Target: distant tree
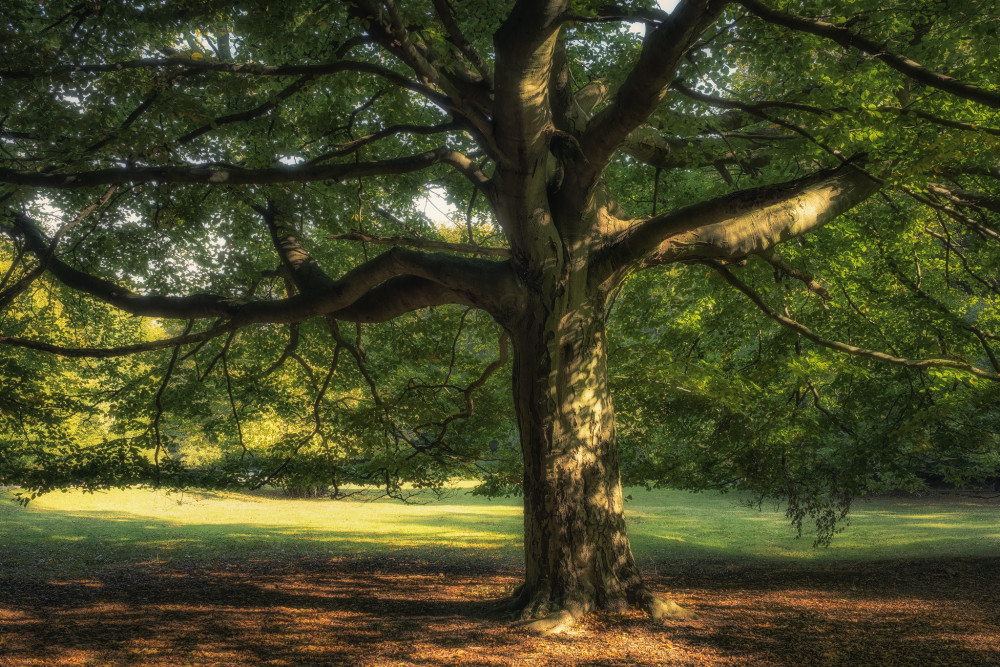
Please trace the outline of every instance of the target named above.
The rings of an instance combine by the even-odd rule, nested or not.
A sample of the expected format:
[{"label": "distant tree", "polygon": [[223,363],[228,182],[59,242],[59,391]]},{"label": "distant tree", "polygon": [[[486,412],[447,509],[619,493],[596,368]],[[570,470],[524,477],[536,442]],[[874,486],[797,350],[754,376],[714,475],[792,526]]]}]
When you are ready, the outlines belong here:
[{"label": "distant tree", "polygon": [[[115,412],[131,420],[119,441],[138,476],[180,475],[184,467],[164,418],[168,404],[237,431],[239,449],[228,451],[257,483],[276,477],[301,460],[362,480],[381,473],[389,490],[400,476],[431,486],[505,436],[497,420],[467,418],[513,352],[510,372],[523,475],[526,574],[511,603],[532,630],[558,632],[590,610],[641,606],[658,619],[688,613],[645,588],[626,535],[612,385],[635,386],[609,375],[608,313],[626,342],[663,341],[683,329],[692,359],[705,360],[689,385],[663,384],[663,399],[680,405],[702,449],[725,442],[743,476],[789,480],[785,467],[837,472],[836,456],[792,461],[739,448],[768,417],[745,406],[779,384],[760,364],[742,382],[731,355],[765,357],[776,342],[792,340],[798,357],[794,402],[815,407],[801,427],[787,429],[790,452],[838,422],[821,390],[827,383],[839,401],[851,374],[819,373],[831,350],[863,360],[910,370],[900,381],[946,386],[956,395],[996,398],[1000,187],[997,4],[994,0],[847,2],[682,0],[675,8],[572,0],[283,2],[39,3],[14,0],[4,3],[0,100],[0,173],[7,257],[0,303],[16,311],[35,290],[50,290],[75,308],[85,347],[45,337],[46,321],[2,321],[4,344],[59,355],[96,358],[165,349],[152,384],[139,382]],[[793,336],[782,340],[719,294],[719,278]],[[119,343],[114,310],[154,320],[159,334]],[[261,466],[246,461],[267,424],[290,424],[305,414],[310,425],[273,436]],[[464,234],[447,234],[420,211],[442,198]],[[759,346],[711,356],[700,345],[727,344],[726,323],[742,341],[757,328]],[[728,414],[700,413],[679,397],[722,391]],[[667,433],[658,435],[650,473],[674,474]],[[497,325],[500,352],[493,362],[480,343]],[[352,454],[338,449],[339,432],[363,433],[368,425]],[[862,455],[873,439],[851,438],[846,424],[838,435]],[[513,467],[499,466],[491,489],[509,488]],[[392,340],[384,362],[365,352],[382,338]],[[440,317],[476,331],[449,338]],[[996,433],[970,431],[979,445],[996,448]],[[421,330],[444,339],[442,353],[429,351]],[[379,384],[389,376],[405,383],[392,397]],[[698,452],[675,451],[699,475]],[[796,507],[809,514],[815,484]],[[629,466],[642,466],[634,438]],[[792,482],[766,493],[799,493]],[[828,266],[837,290],[819,280]],[[359,325],[395,321],[394,330]]]}]

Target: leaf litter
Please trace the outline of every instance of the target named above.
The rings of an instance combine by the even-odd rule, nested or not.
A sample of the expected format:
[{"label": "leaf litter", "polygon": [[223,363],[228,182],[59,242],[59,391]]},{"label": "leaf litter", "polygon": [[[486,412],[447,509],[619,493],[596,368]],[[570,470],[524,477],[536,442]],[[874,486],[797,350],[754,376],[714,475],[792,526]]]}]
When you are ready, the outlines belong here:
[{"label": "leaf litter", "polygon": [[489,564],[446,565],[386,558],[331,560],[312,557],[293,560],[186,560],[99,567],[83,578],[32,575],[29,567],[0,573],[0,665],[317,665],[398,666],[591,665],[610,667],[641,665],[1000,665],[1000,558],[886,561],[783,568],[774,564],[686,561],[677,565],[675,574],[650,576],[651,587],[699,613],[698,619],[657,625],[638,611],[621,615],[595,613],[564,635],[544,638],[521,632],[493,610],[497,602],[518,584],[519,572]]}]

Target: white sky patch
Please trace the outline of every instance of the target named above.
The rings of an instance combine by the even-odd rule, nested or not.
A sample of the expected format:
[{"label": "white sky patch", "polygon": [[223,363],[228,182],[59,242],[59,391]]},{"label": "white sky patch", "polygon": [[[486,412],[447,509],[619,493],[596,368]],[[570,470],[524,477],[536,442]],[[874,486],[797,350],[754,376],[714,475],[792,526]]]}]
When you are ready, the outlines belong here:
[{"label": "white sky patch", "polygon": [[[681,0],[658,0],[657,4],[660,9],[669,13],[673,11]],[[629,31],[638,35],[643,35],[645,32],[646,24],[639,22],[629,23]]]},{"label": "white sky patch", "polygon": [[446,199],[444,188],[429,187],[420,202],[420,208],[423,215],[437,227],[445,227],[458,225],[464,213]]}]

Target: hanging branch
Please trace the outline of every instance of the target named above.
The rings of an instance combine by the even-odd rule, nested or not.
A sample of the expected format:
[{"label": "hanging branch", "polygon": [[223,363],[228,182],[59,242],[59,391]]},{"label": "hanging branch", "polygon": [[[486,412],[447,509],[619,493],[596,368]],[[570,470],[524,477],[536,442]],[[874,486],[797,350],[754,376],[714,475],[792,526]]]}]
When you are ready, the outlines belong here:
[{"label": "hanging branch", "polygon": [[[156,484],[159,485],[161,472],[160,458],[160,454],[162,450],[162,436],[160,428],[160,423],[164,409],[162,402],[162,397],[165,391],[177,362],[180,346],[175,346],[172,351],[171,358],[159,388],[155,396],[154,403],[156,410],[153,422],[153,428],[155,436],[154,464],[155,470]],[[187,325],[184,334],[188,334],[193,326],[194,322],[192,319]]]},{"label": "hanging branch", "polygon": [[928,293],[920,286],[919,282],[915,282],[906,275],[893,259],[883,253],[883,258],[887,263],[899,282],[925,302],[929,304],[958,327],[972,333],[980,343],[990,361],[991,365],[997,373],[1000,373],[1000,362],[987,339],[1000,340],[1000,335],[985,331],[966,321],[962,317],[955,313],[945,304]]},{"label": "hanging branch", "polygon": [[498,339],[499,357],[484,369],[481,375],[466,387],[462,392],[465,405],[463,410],[450,414],[441,421],[418,425],[413,429],[419,432],[432,427],[438,427],[438,432],[434,440],[417,444],[411,442],[416,451],[409,458],[437,447],[441,447],[450,424],[461,419],[467,419],[472,416],[474,408],[473,393],[485,384],[494,373],[505,365],[508,359],[508,350],[509,334],[504,330]]},{"label": "hanging branch", "polygon": [[340,353],[342,348],[339,344],[334,347],[333,356],[330,367],[319,390],[313,402],[313,427],[311,432],[300,439],[291,452],[277,468],[259,478],[257,482],[249,487],[252,491],[258,489],[269,483],[282,473],[303,447],[311,441],[320,431],[322,427],[322,415],[320,409],[321,402],[327,391],[338,366]]},{"label": "hanging branch", "polygon": [[930,229],[925,229],[927,233],[938,240],[944,247],[947,253],[956,255],[967,274],[981,284],[988,290],[1000,296],[1000,287],[996,284],[992,284],[971,269],[969,265],[968,259],[954,244],[948,236],[940,234]]},{"label": "hanging branch", "polygon": [[936,72],[907,57],[892,51],[886,46],[853,31],[849,27],[787,14],[771,9],[759,0],[735,0],[741,5],[764,21],[789,28],[793,30],[810,33],[833,41],[848,49],[854,48],[881,60],[893,69],[918,82],[944,91],[956,96],[995,108],[1000,108],[1000,93],[993,92],[972,84],[962,82],[950,76]]},{"label": "hanging branch", "polygon": [[244,439],[242,425],[234,399],[231,380],[228,363],[228,350],[233,337],[230,336],[223,347],[221,354],[223,373],[225,380],[228,399],[237,429],[238,439],[241,449],[240,462],[244,460],[247,453],[247,449]]},{"label": "hanging branch", "polygon": [[268,368],[263,371],[261,377],[266,377],[270,375],[283,365],[286,360],[295,354],[299,341],[299,323],[291,323],[289,326],[289,339],[282,353],[277,360],[272,363]]},{"label": "hanging branch", "polygon": [[197,343],[206,341],[224,334],[233,332],[240,326],[232,322],[200,333],[182,335],[177,337],[142,343],[111,348],[71,348],[28,339],[0,335],[0,344],[41,351],[71,358],[108,358],[124,356],[138,353],[169,348],[176,348],[192,343]]}]

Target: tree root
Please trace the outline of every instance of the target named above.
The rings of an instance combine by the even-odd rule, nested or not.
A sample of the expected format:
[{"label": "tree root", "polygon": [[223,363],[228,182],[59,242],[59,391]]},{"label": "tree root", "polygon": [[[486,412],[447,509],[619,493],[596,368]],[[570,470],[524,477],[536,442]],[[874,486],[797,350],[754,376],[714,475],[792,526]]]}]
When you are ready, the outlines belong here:
[{"label": "tree root", "polygon": [[562,609],[535,620],[523,620],[515,623],[514,626],[544,636],[561,633],[571,628],[577,622],[577,618],[568,610]]},{"label": "tree root", "polygon": [[655,620],[659,621],[689,619],[698,618],[696,613],[679,605],[675,602],[655,595],[648,591],[645,591],[641,605],[644,610]]},{"label": "tree root", "polygon": [[[565,632],[574,626],[593,606],[587,598],[573,597],[559,601],[551,598],[549,589],[545,587],[530,593],[522,585],[495,610],[508,612],[515,620],[514,626],[542,636],[546,636]],[[661,622],[698,618],[696,613],[679,605],[675,602],[656,595],[643,587],[618,601],[619,605],[608,607],[606,602],[602,606],[605,610],[622,611],[633,605],[645,611],[653,620]]]}]

